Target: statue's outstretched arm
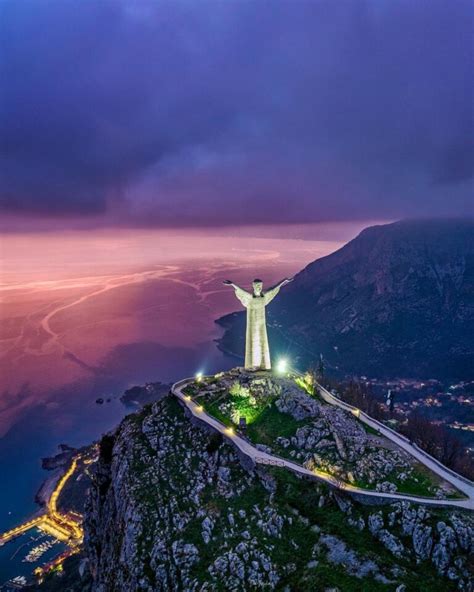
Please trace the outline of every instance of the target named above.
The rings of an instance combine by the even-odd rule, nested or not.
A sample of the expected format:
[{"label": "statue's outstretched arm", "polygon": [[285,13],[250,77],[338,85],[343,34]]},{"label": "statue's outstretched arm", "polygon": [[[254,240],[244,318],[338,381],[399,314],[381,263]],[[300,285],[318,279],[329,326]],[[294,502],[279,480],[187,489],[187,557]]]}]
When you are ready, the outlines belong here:
[{"label": "statue's outstretched arm", "polygon": [[276,296],[279,292],[281,287],[294,280],[292,279],[294,278],[286,278],[280,282],[275,286],[267,291],[264,295],[265,299],[265,304],[267,304],[271,302]]},{"label": "statue's outstretched arm", "polygon": [[247,307],[251,298],[252,298],[252,295],[248,292],[229,280],[226,280],[223,282],[225,286],[226,285],[232,286],[234,288],[236,296],[245,307]]}]

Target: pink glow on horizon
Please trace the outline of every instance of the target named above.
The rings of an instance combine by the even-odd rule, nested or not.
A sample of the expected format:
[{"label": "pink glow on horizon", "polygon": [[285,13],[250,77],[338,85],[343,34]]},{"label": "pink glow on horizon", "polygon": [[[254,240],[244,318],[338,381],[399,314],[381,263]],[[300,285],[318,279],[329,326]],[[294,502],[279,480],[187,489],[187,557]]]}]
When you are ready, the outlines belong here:
[{"label": "pink glow on horizon", "polygon": [[[0,436],[34,405],[53,405],[57,391],[66,385],[93,380],[97,371],[120,375],[124,381],[142,379],[144,374],[134,370],[137,359],[117,358],[117,353],[122,346],[144,347],[154,343],[157,347],[197,349],[219,336],[214,319],[237,309],[235,298],[221,283],[229,278],[245,287],[258,274],[267,286],[296,273],[313,260],[333,252],[361,229],[353,227],[341,229],[296,227],[224,229],[220,235],[202,231],[124,230],[69,231],[49,233],[10,233],[1,238],[0,312],[1,316],[0,359]],[[145,375],[149,379],[157,379],[167,369],[163,367]],[[328,240],[308,240],[311,235],[324,237]]]},{"label": "pink glow on horizon", "polygon": [[368,224],[346,224],[320,225],[306,226],[302,225],[225,228],[218,230],[181,230],[110,229],[45,232],[22,232],[0,235],[1,246],[0,255],[1,261],[0,284],[4,286],[19,282],[46,281],[114,272],[118,269],[125,271],[157,264],[173,264],[186,261],[204,261],[208,259],[253,264],[274,261],[295,263],[295,271],[311,261],[336,250]]}]

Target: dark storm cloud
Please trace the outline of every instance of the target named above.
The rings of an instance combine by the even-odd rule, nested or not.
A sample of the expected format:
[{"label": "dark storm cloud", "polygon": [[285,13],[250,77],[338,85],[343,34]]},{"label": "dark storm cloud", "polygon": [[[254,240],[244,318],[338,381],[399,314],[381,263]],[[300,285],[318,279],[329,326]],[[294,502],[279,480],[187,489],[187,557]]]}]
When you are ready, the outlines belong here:
[{"label": "dark storm cloud", "polygon": [[0,203],[4,210],[31,215],[103,215],[108,222],[158,225],[286,222],[469,213],[473,171],[473,154],[471,22],[473,3],[461,0],[387,1],[216,2],[25,2],[14,0],[0,4],[1,50],[0,61]]}]

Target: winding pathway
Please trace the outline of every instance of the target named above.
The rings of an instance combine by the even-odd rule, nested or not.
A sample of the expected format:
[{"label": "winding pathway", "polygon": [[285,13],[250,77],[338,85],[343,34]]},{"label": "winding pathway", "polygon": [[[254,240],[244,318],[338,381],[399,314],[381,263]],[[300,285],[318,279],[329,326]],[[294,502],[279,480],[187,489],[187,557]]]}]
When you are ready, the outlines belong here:
[{"label": "winding pathway", "polygon": [[[402,437],[392,430],[388,429],[384,435],[408,452],[439,476],[449,482],[466,495],[467,499],[440,499],[397,493],[391,493],[379,492],[363,489],[341,481],[322,471],[316,470],[312,471],[287,459],[258,450],[255,446],[206,412],[202,406],[195,402],[183,392],[186,386],[195,381],[195,378],[188,378],[174,383],[171,391],[189,410],[195,417],[206,423],[233,443],[241,452],[249,457],[257,464],[278,466],[286,468],[295,473],[321,481],[331,486],[349,493],[393,501],[405,501],[443,507],[449,506],[474,510],[474,484],[452,472],[438,462],[434,462],[421,453],[407,442],[403,442]],[[331,399],[336,399],[326,391]],[[326,400],[331,404],[337,404],[330,400]],[[377,424],[376,429],[383,431]]]}]

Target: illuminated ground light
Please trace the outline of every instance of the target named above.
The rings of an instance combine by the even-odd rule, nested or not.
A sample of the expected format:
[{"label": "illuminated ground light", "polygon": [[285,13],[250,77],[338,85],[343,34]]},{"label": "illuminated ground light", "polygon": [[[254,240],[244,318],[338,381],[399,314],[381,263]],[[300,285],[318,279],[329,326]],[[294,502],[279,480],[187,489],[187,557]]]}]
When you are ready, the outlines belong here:
[{"label": "illuminated ground light", "polygon": [[229,436],[233,436],[235,433],[234,429],[231,427],[227,427],[225,430],[226,434],[231,435]]},{"label": "illuminated ground light", "polygon": [[283,358],[278,361],[276,366],[276,370],[279,374],[283,374],[287,372],[288,367],[288,363],[287,359]]},{"label": "illuminated ground light", "polygon": [[191,401],[191,396],[187,395],[185,395],[184,398],[186,401]]},{"label": "illuminated ground light", "polygon": [[195,376],[196,383],[197,381],[198,383],[202,381],[203,376],[203,372],[197,372]]},{"label": "illuminated ground light", "polygon": [[198,412],[202,412],[204,410],[203,406],[199,405],[196,408],[196,409]]}]

